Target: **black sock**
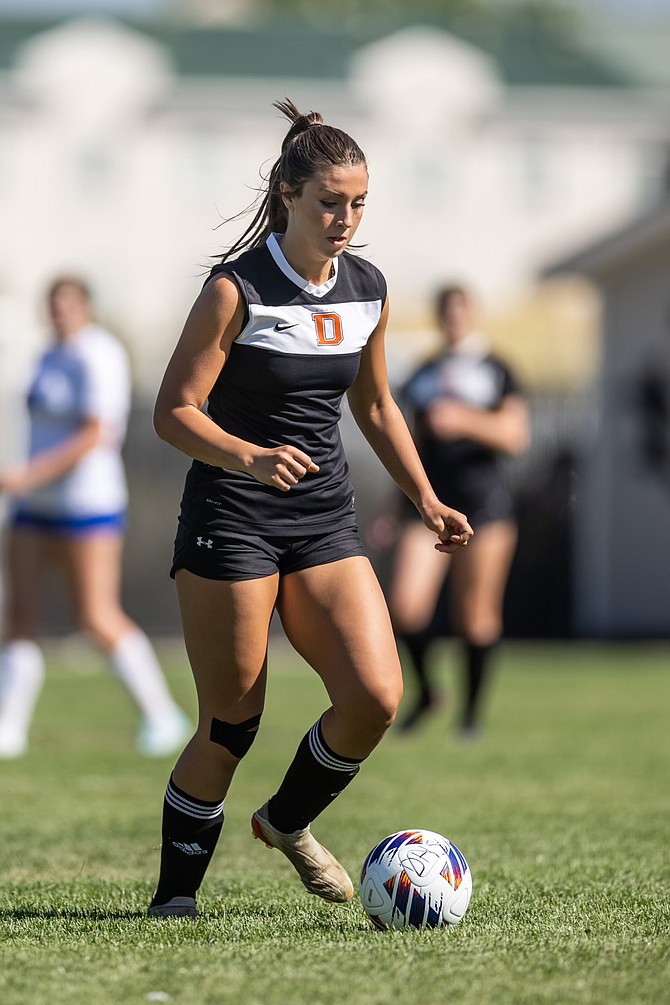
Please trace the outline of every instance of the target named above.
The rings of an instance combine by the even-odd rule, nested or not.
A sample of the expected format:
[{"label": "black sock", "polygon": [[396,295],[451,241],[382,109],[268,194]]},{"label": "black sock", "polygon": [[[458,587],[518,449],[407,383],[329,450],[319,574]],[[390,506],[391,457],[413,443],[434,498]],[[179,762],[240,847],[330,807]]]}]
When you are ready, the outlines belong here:
[{"label": "black sock", "polygon": [[462,726],[468,728],[477,724],[481,707],[482,698],[488,676],[491,656],[496,647],[495,643],[487,645],[479,645],[468,643],[466,649],[465,681]]},{"label": "black sock", "polygon": [[292,833],[307,826],[342,792],[359,771],[361,760],[343,757],[331,750],[323,739],[320,719],[304,737],[288,770],[277,792],[269,801],[268,816],[270,823],[282,833]]},{"label": "black sock", "polygon": [[428,651],[431,640],[428,632],[423,631],[415,633],[408,633],[400,636],[410,658],[412,670],[414,674],[419,691],[416,704],[423,705],[429,705],[432,695],[432,690],[428,675],[427,658]]},{"label": "black sock", "polygon": [[165,904],[174,897],[195,897],[203,879],[215,848],[223,825],[223,800],[213,802],[196,799],[177,787],[171,777],[166,790],[163,811],[160,878],[151,904]]}]

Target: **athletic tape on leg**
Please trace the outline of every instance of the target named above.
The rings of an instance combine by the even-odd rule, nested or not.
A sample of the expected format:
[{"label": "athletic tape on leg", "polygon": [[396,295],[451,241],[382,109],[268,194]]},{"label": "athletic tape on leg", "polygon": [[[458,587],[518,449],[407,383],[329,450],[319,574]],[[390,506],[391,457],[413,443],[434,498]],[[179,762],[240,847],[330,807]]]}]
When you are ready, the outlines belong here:
[{"label": "athletic tape on leg", "polygon": [[255,739],[262,715],[258,714],[238,724],[229,723],[212,717],[210,733],[210,741],[218,744],[229,750],[234,757],[241,758],[245,756]]}]

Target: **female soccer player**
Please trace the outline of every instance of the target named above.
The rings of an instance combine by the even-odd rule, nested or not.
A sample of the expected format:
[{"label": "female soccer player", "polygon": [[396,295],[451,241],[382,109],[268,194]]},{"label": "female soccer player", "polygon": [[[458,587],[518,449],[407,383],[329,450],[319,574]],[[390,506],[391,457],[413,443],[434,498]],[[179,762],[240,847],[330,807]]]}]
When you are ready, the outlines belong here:
[{"label": "female soccer player", "polygon": [[345,132],[325,124],[318,113],[301,114],[289,101],[275,105],[291,122],[260,207],[250,226],[214,269],[192,309],[164,377],[154,412],[157,434],[195,459],[185,483],[173,566],[185,637],[199,699],[199,725],[169,779],[164,803],[160,876],[148,915],[195,917],[195,898],[222,828],[224,800],[235,770],[255,739],[264,705],[268,627],[276,607],[289,641],[322,678],[331,704],[305,736],[276,793],[252,817],[253,836],[286,854],[309,891],[333,903],[350,900],[354,888],[344,868],[310,833],[310,824],[351,781],[394,719],[402,689],[399,661],[385,600],[358,537],[352,490],[338,429],[342,396],[346,392],[356,421],[394,478],[415,504],[439,551],[449,553],[467,544],[472,532],[465,516],[440,503],[428,481],[401,413],[389,394],[383,341],[388,313],[385,279],[371,263],[345,252],[362,219],[369,175],[362,150]]},{"label": "female soccer player", "polygon": [[440,498],[447,498],[466,511],[477,535],[469,549],[453,559],[436,560],[429,537],[410,511],[400,537],[388,601],[396,631],[403,639],[419,688],[416,701],[402,725],[406,729],[413,728],[436,703],[427,668],[428,630],[448,570],[452,587],[455,627],[465,646],[465,683],[460,725],[464,735],[471,736],[477,729],[484,684],[493,650],[502,633],[502,609],[505,587],[517,540],[512,498],[501,467],[501,456],[519,454],[529,445],[528,411],[510,369],[488,351],[485,339],[475,330],[473,300],[465,289],[455,285],[439,292],[436,307],[445,349],[436,358],[420,367],[405,385],[404,395],[416,418],[415,438],[430,481]]},{"label": "female soccer player", "polygon": [[127,490],[120,451],[125,431],[130,397],[128,367],[124,349],[112,335],[93,321],[88,288],[78,277],[62,277],[53,283],[47,295],[55,342],[40,359],[28,397],[30,452],[26,463],[0,473],[0,491],[15,497],[8,543],[8,566],[6,636],[0,655],[0,758],[17,757],[25,753],[32,714],[44,677],[43,655],[35,640],[40,589],[46,566],[56,564],[63,573],[74,605],[77,622],[110,657],[112,666],[135,700],[143,716],[138,739],[139,750],[149,757],[171,754],[183,744],[190,730],[185,715],[173,702],[149,639],[123,611],[120,604],[121,559]]}]

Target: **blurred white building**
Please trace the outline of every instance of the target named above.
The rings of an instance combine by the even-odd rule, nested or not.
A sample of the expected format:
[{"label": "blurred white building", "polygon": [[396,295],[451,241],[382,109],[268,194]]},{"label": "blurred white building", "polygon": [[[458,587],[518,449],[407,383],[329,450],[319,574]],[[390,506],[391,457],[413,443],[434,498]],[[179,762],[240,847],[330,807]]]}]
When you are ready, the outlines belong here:
[{"label": "blurred white building", "polygon": [[611,637],[647,635],[670,638],[670,202],[551,267],[553,273],[577,272],[589,276],[601,289],[604,303],[602,364],[597,385],[599,431],[580,458],[577,473],[580,489],[576,499],[574,526],[574,628],[577,634]]},{"label": "blurred white building", "polygon": [[132,352],[138,389],[151,393],[209,261],[240,231],[237,224],[214,228],[252,200],[262,166],[267,168],[277,154],[286,125],[270,103],[287,95],[303,108],[315,108],[356,137],[368,155],[371,177],[370,196],[361,233],[368,254],[388,275],[396,331],[422,327],[435,286],[449,276],[472,282],[488,306],[508,304],[530,287],[541,265],[625,222],[659,196],[670,138],[669,93],[612,88],[505,86],[495,64],[480,51],[440,31],[415,26],[351,52],[314,51],[301,40],[277,46],[276,70],[266,63],[256,75],[253,60],[266,58],[249,33],[215,34],[217,53],[207,52],[202,31],[198,49],[176,60],[172,42],[108,20],[82,18],[64,22],[17,45],[0,76],[0,365],[17,375],[41,341],[42,319],[37,308],[46,282],[62,270],[82,271],[92,282],[103,318],[121,334]]}]

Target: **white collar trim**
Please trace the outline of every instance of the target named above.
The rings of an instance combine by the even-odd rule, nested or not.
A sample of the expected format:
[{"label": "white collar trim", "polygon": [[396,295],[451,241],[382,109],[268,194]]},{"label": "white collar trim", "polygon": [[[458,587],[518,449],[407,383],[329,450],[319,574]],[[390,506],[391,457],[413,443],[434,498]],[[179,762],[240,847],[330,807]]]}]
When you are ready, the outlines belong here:
[{"label": "white collar trim", "polygon": [[277,235],[273,233],[268,238],[266,244],[276,264],[288,279],[305,292],[318,297],[323,297],[332,289],[337,281],[339,261],[338,257],[333,259],[333,274],[323,285],[316,285],[306,280],[293,269],[282,252]]}]

